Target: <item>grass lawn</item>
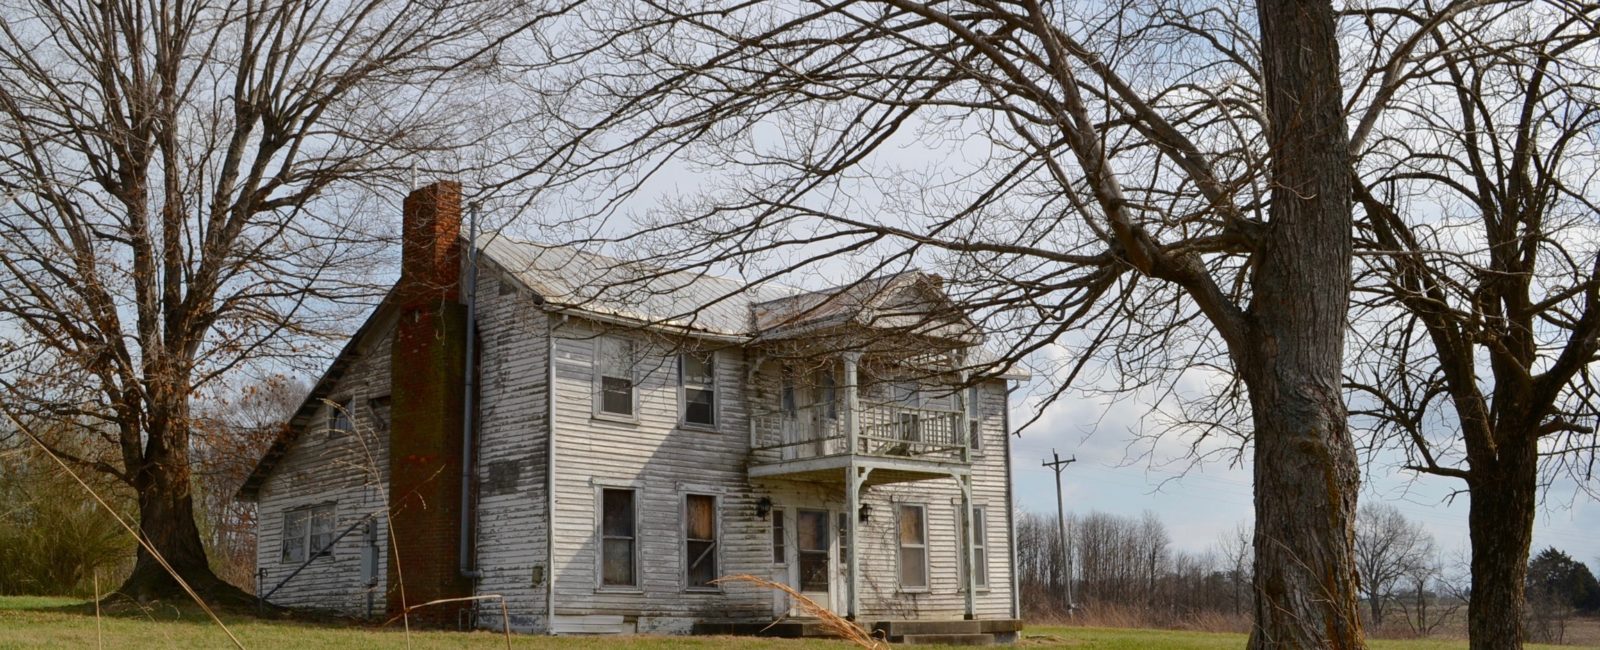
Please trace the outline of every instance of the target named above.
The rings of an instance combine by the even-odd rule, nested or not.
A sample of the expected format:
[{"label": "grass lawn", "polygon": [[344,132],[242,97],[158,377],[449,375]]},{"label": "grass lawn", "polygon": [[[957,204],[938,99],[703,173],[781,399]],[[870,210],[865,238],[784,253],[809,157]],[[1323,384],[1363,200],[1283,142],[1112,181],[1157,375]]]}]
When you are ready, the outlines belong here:
[{"label": "grass lawn", "polygon": [[[82,602],[63,598],[0,597],[0,648],[92,648],[103,641],[104,647],[169,650],[228,647],[231,643],[219,628],[187,608],[182,613],[169,608],[119,614],[96,619],[92,614],[69,608]],[[1088,650],[1214,650],[1243,648],[1243,635],[1125,629],[1041,627],[1029,629],[1023,647],[1033,650],[1064,648]],[[247,648],[286,648],[304,650],[408,647],[406,636],[398,628],[378,629],[270,621],[227,615],[224,620]],[[542,637],[513,634],[512,645],[517,648],[625,648],[668,649],[845,650],[848,646],[838,642],[769,640],[727,637]],[[409,647],[419,650],[453,648],[504,648],[504,638],[492,633],[419,632],[410,635]],[[1463,641],[1394,641],[1374,640],[1373,650],[1453,650],[1467,647]],[[1545,650],[1569,649],[1575,646],[1528,646]]]}]

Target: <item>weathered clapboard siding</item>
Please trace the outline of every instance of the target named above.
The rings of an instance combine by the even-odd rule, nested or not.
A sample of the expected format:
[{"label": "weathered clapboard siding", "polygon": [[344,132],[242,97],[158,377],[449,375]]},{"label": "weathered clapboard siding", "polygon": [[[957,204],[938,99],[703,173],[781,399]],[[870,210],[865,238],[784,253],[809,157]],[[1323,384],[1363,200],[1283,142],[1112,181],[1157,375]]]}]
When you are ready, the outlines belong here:
[{"label": "weathered clapboard siding", "polygon": [[281,561],[281,546],[285,512],[296,508],[331,502],[335,504],[334,534],[338,534],[370,513],[378,513],[379,525],[375,526],[378,562],[375,588],[362,579],[362,549],[368,542],[359,528],[339,541],[331,555],[317,559],[275,593],[270,602],[286,606],[332,610],[355,616],[368,616],[369,593],[376,616],[384,612],[387,532],[381,521],[387,504],[388,464],[388,407],[375,399],[389,396],[389,353],[393,327],[392,319],[368,330],[365,340],[358,343],[358,358],[337,383],[328,400],[336,403],[351,400],[355,432],[331,435],[327,429],[329,407],[324,406],[306,430],[294,441],[260,490],[258,501],[257,569],[264,570],[259,582],[262,593],[275,587],[301,564]]},{"label": "weathered clapboard siding", "polygon": [[[477,316],[481,350],[478,460],[475,474],[478,492],[476,546],[479,595],[496,594],[503,597],[514,630],[545,631],[546,587],[542,578],[535,583],[536,571],[544,573],[548,558],[546,539],[548,515],[545,483],[547,471],[547,316],[529,296],[487,269],[481,273]],[[499,602],[485,601],[478,603],[479,624],[499,629],[501,613]]]},{"label": "weathered clapboard siding", "polygon": [[[716,494],[720,499],[720,574],[770,572],[769,528],[754,516],[756,495],[748,481],[744,462],[748,453],[748,422],[743,394],[745,361],[739,348],[719,350],[716,364],[719,430],[713,432],[679,427],[679,405],[674,342],[647,340],[637,333],[618,333],[637,339],[639,396],[638,422],[617,422],[593,417],[594,338],[605,329],[574,317],[556,329],[556,516],[554,529],[556,552],[556,615],[561,616],[614,615],[636,617],[639,631],[686,631],[693,620],[766,617],[773,611],[771,594],[744,584],[730,584],[717,593],[687,592],[683,588],[682,502],[686,493]],[[598,486],[632,487],[638,490],[640,581],[638,589],[598,588],[596,557],[596,495]]]},{"label": "weathered clapboard siding", "polygon": [[[959,569],[962,541],[959,525],[961,492],[954,478],[872,487],[862,501],[872,506],[872,520],[862,528],[862,615],[872,617],[937,618],[959,618],[965,611],[965,596]],[[1004,414],[1006,398],[1004,381],[991,381],[980,386],[982,454],[973,458],[973,505],[984,507],[987,527],[989,587],[979,589],[975,605],[978,618],[1010,618],[1011,606],[1011,573],[1007,524],[1006,487],[1010,479],[1004,451]],[[896,525],[897,505],[901,503],[925,505],[928,524],[929,588],[923,592],[902,592],[898,585],[898,542]]]},{"label": "weathered clapboard siding", "polygon": [[[861,502],[871,510],[869,521],[858,525],[862,587],[860,591],[861,617],[877,617],[942,619],[959,618],[965,613],[965,598],[959,568],[962,541],[959,527],[960,487],[954,478],[875,486],[866,490]],[[1005,454],[1005,414],[1007,398],[1005,381],[995,380],[980,386],[982,451],[973,458],[973,505],[984,507],[987,527],[989,586],[978,590],[975,606],[979,618],[1009,618],[1011,613],[1010,546],[1006,494],[1010,471]],[[897,505],[901,503],[924,505],[928,522],[929,586],[925,590],[902,591],[898,583]],[[766,364],[752,388],[758,414],[779,410],[779,391],[784,371],[776,364]],[[785,500],[773,497],[782,506],[843,509],[845,488],[840,483],[820,499]],[[887,401],[886,385],[874,382],[863,372],[862,399]],[[758,418],[757,440],[769,445],[781,439],[781,433],[768,429],[776,420]],[[954,408],[958,402],[942,395],[938,408]],[[773,452],[756,452],[758,458],[769,462],[777,457]],[[809,396],[801,389],[796,398],[803,403]],[[766,481],[774,486],[796,482],[779,480]]]}]

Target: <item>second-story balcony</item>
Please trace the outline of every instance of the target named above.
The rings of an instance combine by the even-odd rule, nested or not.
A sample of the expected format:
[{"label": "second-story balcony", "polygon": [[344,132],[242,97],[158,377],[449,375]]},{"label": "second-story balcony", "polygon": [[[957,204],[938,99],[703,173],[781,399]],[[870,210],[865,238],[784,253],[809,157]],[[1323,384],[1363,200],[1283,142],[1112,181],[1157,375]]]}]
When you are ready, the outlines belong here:
[{"label": "second-story balcony", "polygon": [[[845,469],[852,464],[873,468],[867,484],[878,484],[946,477],[965,472],[971,461],[970,426],[966,412],[958,410],[922,407],[862,400],[853,413],[846,404],[822,403],[757,414],[754,418],[751,476],[832,482],[843,480]],[[852,414],[855,418],[855,432],[849,427]]]}]

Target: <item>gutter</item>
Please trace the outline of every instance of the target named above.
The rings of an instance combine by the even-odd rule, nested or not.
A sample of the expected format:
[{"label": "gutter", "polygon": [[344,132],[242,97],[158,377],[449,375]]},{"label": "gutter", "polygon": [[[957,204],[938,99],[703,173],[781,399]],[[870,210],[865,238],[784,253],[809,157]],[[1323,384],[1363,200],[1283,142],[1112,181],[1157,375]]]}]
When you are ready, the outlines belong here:
[{"label": "gutter", "polygon": [[469,521],[468,512],[473,513],[470,519],[475,520],[477,513],[472,507],[471,487],[473,474],[476,470],[476,447],[474,437],[476,425],[475,409],[476,377],[476,346],[477,334],[476,321],[478,254],[476,245],[479,207],[475,202],[470,208],[468,247],[468,271],[466,281],[467,299],[465,357],[465,381],[463,401],[463,420],[462,469],[460,483],[460,517],[458,547],[459,571],[461,576],[476,580],[483,574],[474,565],[471,550],[476,521]]}]

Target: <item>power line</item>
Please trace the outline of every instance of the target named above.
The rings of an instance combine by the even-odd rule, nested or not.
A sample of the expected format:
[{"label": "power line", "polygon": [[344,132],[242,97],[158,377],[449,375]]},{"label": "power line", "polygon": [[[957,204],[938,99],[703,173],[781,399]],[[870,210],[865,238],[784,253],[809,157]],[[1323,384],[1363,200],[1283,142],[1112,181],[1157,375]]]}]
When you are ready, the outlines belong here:
[{"label": "power line", "polygon": [[1065,573],[1065,603],[1069,617],[1073,616],[1075,608],[1072,594],[1073,568],[1072,555],[1069,546],[1070,542],[1067,532],[1067,523],[1064,514],[1064,496],[1061,480],[1061,473],[1067,465],[1076,462],[1075,456],[1063,462],[1056,451],[1052,449],[1052,460],[1043,462],[1042,466],[1051,468],[1055,474],[1058,509],[1058,523],[1064,559]]}]

